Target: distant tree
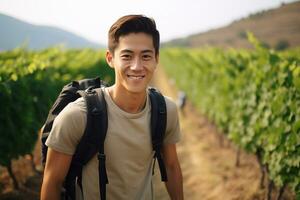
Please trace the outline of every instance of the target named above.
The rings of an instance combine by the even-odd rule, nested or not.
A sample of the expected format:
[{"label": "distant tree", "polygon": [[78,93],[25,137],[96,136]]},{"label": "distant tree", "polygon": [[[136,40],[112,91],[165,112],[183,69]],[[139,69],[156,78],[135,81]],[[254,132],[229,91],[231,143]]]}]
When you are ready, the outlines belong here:
[{"label": "distant tree", "polygon": [[238,36],[242,39],[247,39],[247,32],[243,30],[241,30],[238,34]]},{"label": "distant tree", "polygon": [[281,40],[279,40],[275,46],[275,49],[281,51],[279,50],[284,50],[288,48],[289,46],[289,42],[287,40],[283,39]]},{"label": "distant tree", "polygon": [[263,41],[262,40],[261,44],[264,48],[269,49],[270,47],[270,46],[267,42]]}]

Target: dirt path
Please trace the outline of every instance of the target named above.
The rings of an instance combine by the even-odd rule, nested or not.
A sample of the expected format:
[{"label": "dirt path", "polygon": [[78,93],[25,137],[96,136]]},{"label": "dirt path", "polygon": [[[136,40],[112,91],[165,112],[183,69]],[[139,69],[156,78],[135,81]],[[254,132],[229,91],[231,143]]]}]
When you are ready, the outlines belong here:
[{"label": "dirt path", "polygon": [[[220,145],[218,132],[215,127],[202,116],[197,113],[192,105],[188,101],[185,111],[185,116],[180,112],[180,120],[182,133],[183,137],[177,146],[177,149],[184,179],[184,195],[187,200],[263,200],[265,195],[265,190],[259,189],[259,179],[260,175],[258,165],[254,156],[241,152],[240,167],[235,167],[236,151],[235,147],[225,140],[223,147]],[[11,191],[11,182],[5,169],[0,168],[0,199],[7,200],[14,200],[18,199],[27,200],[35,200],[39,199],[39,195],[41,176],[32,172],[30,165],[30,161],[26,158],[15,162],[13,168],[19,179],[26,187],[19,192],[15,191]],[[177,92],[173,82],[167,78],[160,66],[154,76],[153,85],[160,89],[162,93],[176,100]],[[154,187],[157,200],[165,200],[169,199],[164,185],[160,180],[160,175],[157,164],[154,179]],[[38,144],[35,153],[35,162],[40,164],[40,145]],[[288,195],[285,194],[285,200],[294,199]]]}]

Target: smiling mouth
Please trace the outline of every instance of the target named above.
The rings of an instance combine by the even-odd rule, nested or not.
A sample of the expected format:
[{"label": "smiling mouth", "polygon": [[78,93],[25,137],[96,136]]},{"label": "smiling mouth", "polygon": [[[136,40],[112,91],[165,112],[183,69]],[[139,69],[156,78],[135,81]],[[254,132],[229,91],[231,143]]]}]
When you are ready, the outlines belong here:
[{"label": "smiling mouth", "polygon": [[129,79],[138,80],[142,79],[146,76],[144,75],[127,75],[127,76]]}]

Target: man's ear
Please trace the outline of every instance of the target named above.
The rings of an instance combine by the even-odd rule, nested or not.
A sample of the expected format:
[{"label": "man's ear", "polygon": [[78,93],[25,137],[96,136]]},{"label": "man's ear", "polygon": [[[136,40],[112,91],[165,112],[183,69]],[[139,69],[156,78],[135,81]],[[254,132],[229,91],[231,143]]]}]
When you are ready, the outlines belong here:
[{"label": "man's ear", "polygon": [[114,68],[113,63],[113,55],[108,49],[106,52],[106,61],[111,68]]},{"label": "man's ear", "polygon": [[159,54],[158,54],[156,55],[155,56],[156,62],[158,65],[159,61]]},{"label": "man's ear", "polygon": [[155,71],[157,67],[159,62],[159,54],[158,54],[156,55],[155,56],[155,63],[156,61],[155,69]]}]

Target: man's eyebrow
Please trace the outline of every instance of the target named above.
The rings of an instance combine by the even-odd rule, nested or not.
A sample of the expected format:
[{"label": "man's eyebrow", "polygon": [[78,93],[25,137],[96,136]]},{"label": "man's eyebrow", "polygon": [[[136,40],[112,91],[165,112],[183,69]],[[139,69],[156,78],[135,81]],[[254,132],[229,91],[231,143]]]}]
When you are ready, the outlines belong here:
[{"label": "man's eyebrow", "polygon": [[[120,53],[133,53],[135,52],[129,49],[123,49],[123,51],[122,49]],[[142,50],[142,53],[154,53],[154,51],[150,49],[145,49],[147,50]]]},{"label": "man's eyebrow", "polygon": [[128,49],[124,49],[123,51],[122,49],[120,53],[133,53],[133,51]]},{"label": "man's eyebrow", "polygon": [[149,49],[147,50],[143,50],[142,53],[154,53],[154,51]]}]

